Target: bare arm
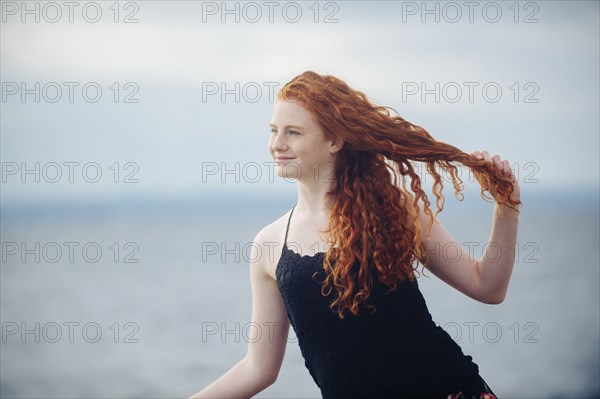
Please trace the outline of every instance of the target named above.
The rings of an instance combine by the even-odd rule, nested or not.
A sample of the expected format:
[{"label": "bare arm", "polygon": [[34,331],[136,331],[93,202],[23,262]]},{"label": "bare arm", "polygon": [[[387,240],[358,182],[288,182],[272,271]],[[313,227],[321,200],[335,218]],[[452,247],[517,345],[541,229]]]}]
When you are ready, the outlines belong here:
[{"label": "bare arm", "polygon": [[426,235],[429,216],[424,214],[422,203],[419,199],[422,239],[429,257],[428,269],[440,279],[464,294],[483,303],[494,304],[500,303],[504,300],[514,265],[515,255],[515,248],[518,226],[518,215],[514,213],[502,213],[497,204],[494,209],[492,230],[482,258],[477,260],[447,232],[439,221],[433,223],[429,239]]},{"label": "bare arm", "polygon": [[247,357],[245,357],[219,378],[202,390],[189,397],[189,399],[212,398],[250,398],[273,383],[264,378],[260,371],[250,365]]},{"label": "bare arm", "polygon": [[[426,235],[429,218],[423,211],[423,204],[420,199],[418,203],[421,219],[422,240],[430,259],[429,269],[442,280],[466,295],[483,303],[494,304],[501,303],[505,298],[514,265],[518,227],[518,212],[509,208],[496,203],[494,209],[492,230],[482,258],[478,260],[473,259],[465,248],[455,241],[439,222],[434,222],[431,228],[431,233],[428,239]],[[479,158],[494,162],[513,180],[514,191],[512,196],[516,201],[520,195],[520,189],[516,180],[510,169],[508,161],[503,160],[496,154],[492,159],[487,151],[471,153]]]},{"label": "bare arm", "polygon": [[[257,236],[252,247],[251,259],[256,260],[250,263],[250,274],[252,290],[252,321],[249,336],[248,350],[246,356],[223,375],[205,388],[188,399],[213,398],[249,398],[260,392],[275,382],[283,360],[289,331],[289,321],[276,282],[267,272],[266,268],[269,261],[267,247],[263,245],[265,234],[264,228]],[[263,255],[259,256],[256,251],[257,246],[261,248]]]},{"label": "bare arm", "polygon": [[478,272],[482,287],[486,291],[481,294],[487,303],[501,303],[505,298],[509,282],[512,272],[514,266],[518,228],[518,214],[509,209],[501,210],[501,206],[496,204],[494,209],[492,231],[483,256],[478,263]]}]

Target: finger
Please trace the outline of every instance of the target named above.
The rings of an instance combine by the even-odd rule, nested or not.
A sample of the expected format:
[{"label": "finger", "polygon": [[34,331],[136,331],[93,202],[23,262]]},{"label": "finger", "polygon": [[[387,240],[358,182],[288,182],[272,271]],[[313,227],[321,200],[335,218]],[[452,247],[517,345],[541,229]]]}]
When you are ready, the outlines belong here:
[{"label": "finger", "polygon": [[502,162],[504,170],[504,172],[506,175],[510,175],[512,171],[511,172],[510,166],[508,160],[503,160]]},{"label": "finger", "polygon": [[483,158],[480,152],[476,150],[470,153],[470,155],[474,156],[477,159],[483,159]]},{"label": "finger", "polygon": [[483,159],[490,161],[491,159],[491,158],[490,154],[486,151],[485,150],[481,152],[481,154],[483,157]]},{"label": "finger", "polygon": [[500,170],[504,169],[503,168],[502,163],[502,161],[499,155],[497,154],[495,154],[492,158],[494,163],[497,165]]}]

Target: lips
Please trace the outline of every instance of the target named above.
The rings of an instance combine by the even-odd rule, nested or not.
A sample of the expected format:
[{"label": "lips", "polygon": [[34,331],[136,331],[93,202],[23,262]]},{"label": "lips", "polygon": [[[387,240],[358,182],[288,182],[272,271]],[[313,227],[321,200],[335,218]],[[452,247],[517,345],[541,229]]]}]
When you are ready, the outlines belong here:
[{"label": "lips", "polygon": [[293,159],[294,158],[284,157],[278,157],[277,156],[276,161],[284,161]]}]

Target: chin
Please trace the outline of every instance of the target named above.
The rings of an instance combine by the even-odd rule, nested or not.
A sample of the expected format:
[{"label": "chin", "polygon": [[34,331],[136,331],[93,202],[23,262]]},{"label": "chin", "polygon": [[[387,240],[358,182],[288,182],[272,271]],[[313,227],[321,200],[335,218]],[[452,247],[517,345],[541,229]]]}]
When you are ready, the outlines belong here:
[{"label": "chin", "polygon": [[291,167],[285,167],[280,165],[276,165],[275,171],[277,176],[286,179],[296,179],[296,180],[300,177],[299,175],[299,171],[297,168]]}]

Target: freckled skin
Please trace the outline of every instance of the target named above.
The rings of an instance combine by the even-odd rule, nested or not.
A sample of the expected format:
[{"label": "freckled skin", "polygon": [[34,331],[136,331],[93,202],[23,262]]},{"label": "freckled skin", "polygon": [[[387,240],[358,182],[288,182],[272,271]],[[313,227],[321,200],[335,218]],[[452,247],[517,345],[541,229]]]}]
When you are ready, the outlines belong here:
[{"label": "freckled skin", "polygon": [[[276,167],[277,175],[284,178],[295,179],[307,184],[324,182],[324,177],[332,174],[332,167],[335,160],[335,154],[342,146],[336,145],[332,140],[328,140],[310,112],[297,103],[282,101],[277,101],[274,107],[270,124],[271,134],[268,144],[268,149],[275,162],[277,156],[294,158],[293,159],[281,162]],[[319,168],[318,172],[315,168]]]}]

